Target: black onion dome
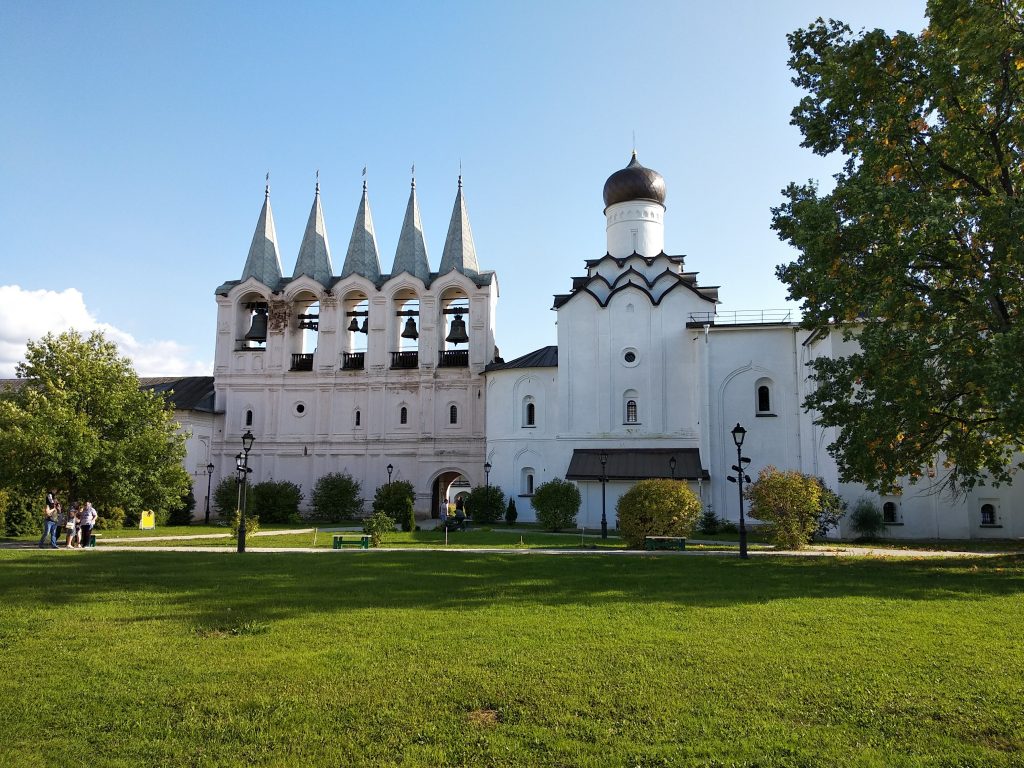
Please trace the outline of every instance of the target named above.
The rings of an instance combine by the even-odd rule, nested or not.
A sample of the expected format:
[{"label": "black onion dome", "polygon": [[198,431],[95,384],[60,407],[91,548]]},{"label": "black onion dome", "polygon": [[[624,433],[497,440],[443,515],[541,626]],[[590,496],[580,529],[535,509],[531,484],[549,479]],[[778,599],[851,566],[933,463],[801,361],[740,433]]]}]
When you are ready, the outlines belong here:
[{"label": "black onion dome", "polygon": [[666,196],[666,187],[664,179],[661,174],[640,164],[634,151],[630,162],[625,168],[615,172],[607,180],[604,186],[603,195],[606,208],[617,203],[635,200],[649,200],[664,204]]}]

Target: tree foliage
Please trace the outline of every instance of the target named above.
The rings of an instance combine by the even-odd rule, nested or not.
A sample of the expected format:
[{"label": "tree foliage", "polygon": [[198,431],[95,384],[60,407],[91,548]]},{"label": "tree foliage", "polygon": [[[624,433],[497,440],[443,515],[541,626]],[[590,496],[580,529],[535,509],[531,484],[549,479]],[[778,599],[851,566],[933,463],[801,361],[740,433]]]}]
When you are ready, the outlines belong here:
[{"label": "tree foliage", "polygon": [[27,344],[26,360],[17,365],[17,377],[24,380],[21,386],[0,395],[0,485],[26,494],[55,486],[66,499],[91,499],[99,509],[119,506],[127,510],[170,509],[188,492],[189,478],[182,466],[185,438],[176,432],[172,406],[160,395],[139,389],[139,381],[127,359],[119,355],[116,346],[96,331],[86,338],[71,331],[55,336],[51,334]]},{"label": "tree foliage", "polygon": [[505,498],[502,491],[498,486],[475,486],[467,496],[465,504],[469,516],[477,523],[493,523],[501,519],[505,511]]},{"label": "tree foliage", "polygon": [[318,479],[311,496],[312,518],[317,520],[332,521],[355,518],[361,515],[363,507],[360,482],[347,473],[327,473]]},{"label": "tree foliage", "polygon": [[556,532],[562,529],[575,527],[577,514],[581,503],[581,498],[578,488],[572,483],[561,479],[555,478],[537,487],[531,502],[536,512],[537,522],[542,528]]},{"label": "tree foliage", "polygon": [[776,270],[792,298],[802,303],[804,325],[818,330],[837,324],[847,340],[856,339],[856,351],[812,362],[816,388],[804,404],[818,412],[818,423],[838,430],[831,448],[844,482],[859,481],[876,490],[890,489],[904,476],[914,481],[937,454],[943,456],[944,481],[952,492],[968,490],[988,475],[996,482],[1008,481],[1024,435],[1024,246],[1024,208],[1019,194],[1024,183],[1022,104],[1024,99],[1024,5],[1018,0],[930,0],[927,28],[919,34],[873,30],[855,34],[843,23],[821,20],[789,36],[794,83],[807,92],[792,114],[808,148],[821,155],[841,154],[846,160],[831,192],[823,195],[814,183],[789,185],[784,203],[774,210],[773,228],[800,252],[797,260]]},{"label": "tree foliage", "polygon": [[760,471],[755,482],[746,488],[745,495],[751,502],[750,516],[769,523],[769,535],[774,544],[787,549],[800,549],[808,544],[819,526],[823,485],[817,478],[794,471],[781,471],[772,466],[767,466]]},{"label": "tree foliage", "polygon": [[407,510],[407,501],[414,505],[415,501],[415,490],[413,484],[408,481],[395,481],[377,488],[372,507],[374,512],[383,512],[394,521],[401,521]]},{"label": "tree foliage", "polygon": [[248,486],[246,493],[246,506],[264,523],[293,523],[299,521],[299,505],[304,496],[300,487],[293,482],[268,480]]},{"label": "tree foliage", "polygon": [[616,507],[619,535],[633,548],[643,548],[645,536],[672,536],[685,537],[690,535],[701,513],[701,501],[685,483],[673,480],[659,479],[641,480],[619,498]]}]

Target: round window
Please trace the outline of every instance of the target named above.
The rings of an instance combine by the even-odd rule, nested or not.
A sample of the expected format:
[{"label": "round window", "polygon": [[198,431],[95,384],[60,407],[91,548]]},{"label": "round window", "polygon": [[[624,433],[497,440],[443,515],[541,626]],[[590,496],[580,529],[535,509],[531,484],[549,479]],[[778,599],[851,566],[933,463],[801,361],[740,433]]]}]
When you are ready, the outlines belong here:
[{"label": "round window", "polygon": [[631,351],[627,351],[624,356],[624,360],[628,363],[632,363],[636,361],[636,356],[635,352]]},{"label": "round window", "polygon": [[294,409],[297,416],[301,416],[305,414],[306,406],[301,402],[296,404]]},{"label": "round window", "polygon": [[638,364],[639,356],[638,351],[634,348],[628,348],[624,350],[623,349],[622,358],[623,365],[627,367],[633,367]]}]

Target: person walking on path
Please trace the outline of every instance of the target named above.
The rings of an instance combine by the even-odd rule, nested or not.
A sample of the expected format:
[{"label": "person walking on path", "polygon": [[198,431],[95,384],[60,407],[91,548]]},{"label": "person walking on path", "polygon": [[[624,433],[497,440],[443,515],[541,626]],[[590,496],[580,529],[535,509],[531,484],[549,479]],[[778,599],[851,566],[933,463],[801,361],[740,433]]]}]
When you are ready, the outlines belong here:
[{"label": "person walking on path", "polygon": [[49,539],[49,546],[54,549],[58,548],[57,541],[58,527],[58,517],[60,513],[60,505],[57,498],[55,489],[48,492],[46,496],[46,502],[44,514],[44,529],[39,544],[39,548],[45,548],[47,539]]},{"label": "person walking on path", "polygon": [[75,501],[72,505],[67,517],[65,526],[66,536],[66,548],[72,548],[78,544],[78,531],[80,523],[79,514],[79,504]]},{"label": "person walking on path", "polygon": [[98,514],[89,500],[86,500],[84,508],[80,511],[80,522],[79,545],[82,547],[88,547],[91,541],[91,537],[94,526],[98,517]]}]

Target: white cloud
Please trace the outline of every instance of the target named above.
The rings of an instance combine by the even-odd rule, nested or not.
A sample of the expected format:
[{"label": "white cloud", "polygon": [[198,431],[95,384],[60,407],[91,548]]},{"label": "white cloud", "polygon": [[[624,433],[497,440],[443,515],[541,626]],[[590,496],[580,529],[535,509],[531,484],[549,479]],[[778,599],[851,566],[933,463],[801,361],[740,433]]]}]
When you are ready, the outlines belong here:
[{"label": "white cloud", "polygon": [[213,362],[197,360],[189,348],[172,340],[139,341],[130,334],[108,324],[98,322],[88,310],[82,292],[72,288],[58,292],[49,290],[28,290],[15,285],[0,286],[0,377],[14,377],[16,364],[24,359],[27,341],[39,339],[48,332],[59,333],[73,328],[83,334],[95,330],[102,331],[108,340],[116,343],[121,353],[131,359],[139,376],[210,375]]}]

